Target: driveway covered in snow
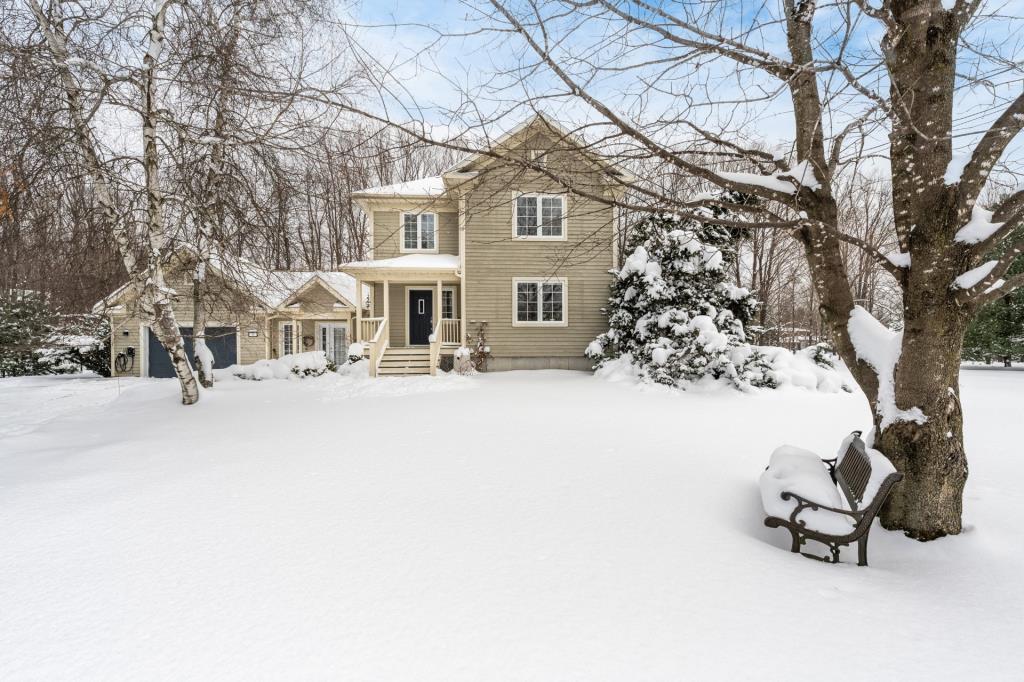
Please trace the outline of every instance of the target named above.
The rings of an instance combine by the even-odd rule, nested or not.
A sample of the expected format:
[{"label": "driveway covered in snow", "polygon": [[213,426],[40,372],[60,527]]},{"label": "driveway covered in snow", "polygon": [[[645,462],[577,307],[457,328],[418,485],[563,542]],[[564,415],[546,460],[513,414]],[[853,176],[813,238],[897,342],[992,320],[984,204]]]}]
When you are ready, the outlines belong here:
[{"label": "driveway covered in snow", "polygon": [[905,679],[1010,679],[1019,674],[1018,647],[1024,636],[1023,458],[1019,454],[1024,372],[963,372],[970,477],[964,536],[923,545],[876,528],[871,535],[871,568],[821,565],[787,553],[788,534],[763,528],[756,480],[774,446],[787,442],[830,456],[844,434],[869,422],[862,397],[792,389],[748,395],[725,391],[682,394],[605,382],[580,373],[542,372],[383,380],[223,381],[195,407],[178,406],[174,381],[41,378],[0,380],[0,679],[133,679],[570,680],[791,679],[801,673],[837,679],[885,679],[897,668]]}]

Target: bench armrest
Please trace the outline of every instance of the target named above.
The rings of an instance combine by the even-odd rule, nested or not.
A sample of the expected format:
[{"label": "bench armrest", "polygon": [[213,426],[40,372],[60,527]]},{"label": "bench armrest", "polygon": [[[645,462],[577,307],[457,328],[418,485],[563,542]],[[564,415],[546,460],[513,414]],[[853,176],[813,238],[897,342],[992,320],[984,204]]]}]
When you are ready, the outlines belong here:
[{"label": "bench armrest", "polygon": [[796,501],[797,505],[791,514],[789,520],[793,525],[806,525],[805,522],[797,520],[797,516],[805,510],[810,509],[813,511],[818,510],[824,510],[849,516],[853,518],[858,522],[863,518],[864,511],[854,511],[832,507],[816,502],[807,499],[795,493],[785,491],[780,494],[782,499],[787,501],[792,499]]},{"label": "bench armrest", "polygon": [[830,476],[835,484],[836,481],[836,471],[838,464],[838,457],[828,459],[822,459],[822,462],[826,465],[829,470]]}]

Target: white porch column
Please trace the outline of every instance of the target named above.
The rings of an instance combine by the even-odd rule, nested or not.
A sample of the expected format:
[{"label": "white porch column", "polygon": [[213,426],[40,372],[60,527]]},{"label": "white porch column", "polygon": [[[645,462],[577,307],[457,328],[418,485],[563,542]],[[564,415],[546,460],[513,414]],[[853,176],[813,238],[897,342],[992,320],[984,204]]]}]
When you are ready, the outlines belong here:
[{"label": "white porch column", "polygon": [[356,292],[356,328],[353,337],[353,342],[361,342],[361,327],[363,303],[362,280],[357,276],[355,280]]},{"label": "white porch column", "polygon": [[383,316],[388,323],[390,333],[390,301],[389,280],[384,278],[383,287]]},{"label": "white porch column", "polygon": [[[434,297],[433,325],[435,329],[439,323],[441,322],[441,300],[443,287],[442,280],[438,279],[436,283],[436,293]],[[439,338],[437,342],[441,342]]]}]

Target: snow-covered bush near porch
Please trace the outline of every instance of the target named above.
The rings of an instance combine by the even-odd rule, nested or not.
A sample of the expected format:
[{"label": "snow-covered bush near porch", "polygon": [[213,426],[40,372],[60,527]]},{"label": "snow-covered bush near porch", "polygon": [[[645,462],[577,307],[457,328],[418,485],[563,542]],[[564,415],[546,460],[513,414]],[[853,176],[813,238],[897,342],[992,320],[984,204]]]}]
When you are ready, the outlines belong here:
[{"label": "snow-covered bush near porch", "polygon": [[234,375],[244,379],[256,380],[302,378],[322,375],[327,372],[337,370],[336,365],[328,359],[323,351],[312,351],[308,352],[286,355],[275,359],[263,359],[249,365],[236,365],[232,371]]},{"label": "snow-covered bush near porch", "polygon": [[682,387],[707,377],[728,382],[738,387],[772,387],[776,384],[770,364],[758,350],[747,343],[744,325],[750,320],[758,304],[749,291],[730,282],[728,271],[735,258],[730,232],[718,226],[682,220],[670,215],[650,216],[635,227],[626,245],[627,258],[614,281],[608,309],[609,329],[590,344],[585,352],[599,367],[628,357],[642,380]]}]

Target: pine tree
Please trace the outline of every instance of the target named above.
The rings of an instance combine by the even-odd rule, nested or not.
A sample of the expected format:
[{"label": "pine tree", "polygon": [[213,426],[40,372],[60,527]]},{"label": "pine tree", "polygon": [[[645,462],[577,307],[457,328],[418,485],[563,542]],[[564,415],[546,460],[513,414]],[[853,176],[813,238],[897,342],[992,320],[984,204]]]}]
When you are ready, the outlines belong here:
[{"label": "pine tree", "polygon": [[19,376],[46,373],[50,373],[47,367],[39,363],[39,358],[35,352],[43,343],[49,334],[52,315],[44,295],[36,291],[21,289],[10,289],[0,292],[0,376]]},{"label": "pine tree", "polygon": [[728,281],[729,268],[735,257],[733,236],[721,226],[684,221],[668,214],[648,216],[635,228],[625,246],[628,257],[616,276],[608,306],[609,330],[598,337],[587,349],[587,354],[599,366],[613,359],[628,358],[647,380],[680,387],[707,376],[727,380],[742,388],[750,386],[775,387],[767,358],[747,343],[744,325],[752,319],[758,304],[749,291]]},{"label": "pine tree", "polygon": [[[962,354],[965,359],[985,362],[1000,361],[1009,366],[1011,361],[1024,359],[1024,289],[1019,289],[1011,294],[1001,299],[993,301],[980,308],[966,330]],[[1024,257],[1019,257],[1007,271],[1005,278],[1024,272]],[[1019,243],[1024,237],[1024,227],[1012,235],[1011,243]],[[1005,247],[993,250],[987,258],[1000,258],[1005,251]]]}]

